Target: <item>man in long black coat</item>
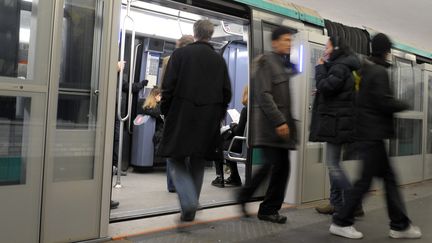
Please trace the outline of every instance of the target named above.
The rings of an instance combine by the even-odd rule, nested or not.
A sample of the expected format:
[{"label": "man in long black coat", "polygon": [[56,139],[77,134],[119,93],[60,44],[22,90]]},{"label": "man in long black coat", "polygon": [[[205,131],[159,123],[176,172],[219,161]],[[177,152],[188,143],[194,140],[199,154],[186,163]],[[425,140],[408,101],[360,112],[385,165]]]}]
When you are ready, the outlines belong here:
[{"label": "man in long black coat", "polygon": [[222,56],[216,53],[212,46],[208,42],[213,35],[214,27],[209,20],[199,20],[194,25],[194,37],[196,42],[185,47],[178,49],[171,55],[163,81],[162,89],[161,112],[166,117],[163,136],[160,147],[160,155],[168,158],[169,170],[179,197],[182,221],[193,221],[197,207],[203,179],[205,162],[204,158],[207,152],[211,151],[219,135],[220,122],[224,117],[231,98],[231,87],[226,64]]},{"label": "man in long black coat", "polygon": [[333,223],[330,227],[330,233],[347,238],[358,239],[363,237],[362,233],[358,231],[353,227],[354,221],[354,211],[361,203],[363,197],[369,191],[373,177],[378,177],[382,178],[384,183],[386,194],[385,194],[390,222],[390,229],[389,236],[392,238],[420,238],[422,234],[419,228],[412,225],[410,220],[407,215],[405,206],[399,191],[395,173],[388,157],[384,140],[394,136],[394,113],[409,109],[406,104],[394,98],[390,87],[389,76],[386,69],[391,65],[386,62],[386,57],[390,52],[392,44],[387,36],[380,33],[375,36],[372,40],[372,56],[364,62],[361,72],[361,79],[360,88],[356,103],[356,126],[355,138],[358,142],[358,145],[363,167],[361,177],[355,184],[353,189],[346,192],[350,194],[347,198],[347,201],[340,211],[333,214]]}]

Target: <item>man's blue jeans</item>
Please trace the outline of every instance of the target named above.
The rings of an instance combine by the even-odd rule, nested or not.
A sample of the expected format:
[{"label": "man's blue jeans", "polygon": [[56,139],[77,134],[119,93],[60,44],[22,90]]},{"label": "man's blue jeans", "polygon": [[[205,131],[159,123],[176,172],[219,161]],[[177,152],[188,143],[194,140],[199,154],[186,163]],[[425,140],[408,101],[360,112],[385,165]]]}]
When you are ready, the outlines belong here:
[{"label": "man's blue jeans", "polygon": [[344,192],[352,187],[352,186],[346,175],[345,171],[343,169],[340,165],[341,160],[341,156],[342,144],[327,143],[326,160],[327,167],[329,171],[329,175],[331,187],[330,192],[330,205],[334,206],[336,211],[342,207],[346,201],[346,195]]},{"label": "man's blue jeans", "polygon": [[168,169],[170,174],[179,198],[182,216],[182,220],[193,220],[197,209],[199,204],[199,198],[202,186],[205,166],[205,161],[200,158],[188,157],[186,158],[168,158],[167,163],[169,164]]}]

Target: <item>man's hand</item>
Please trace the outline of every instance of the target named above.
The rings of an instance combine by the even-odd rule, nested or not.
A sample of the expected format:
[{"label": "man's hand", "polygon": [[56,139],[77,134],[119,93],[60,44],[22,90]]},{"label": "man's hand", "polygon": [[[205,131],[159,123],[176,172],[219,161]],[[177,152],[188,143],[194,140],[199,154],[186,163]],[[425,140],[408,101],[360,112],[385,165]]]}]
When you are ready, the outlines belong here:
[{"label": "man's hand", "polygon": [[288,139],[289,137],[289,135],[290,131],[288,126],[285,122],[285,124],[281,125],[280,126],[276,128],[276,132],[278,135],[279,136],[284,139]]}]

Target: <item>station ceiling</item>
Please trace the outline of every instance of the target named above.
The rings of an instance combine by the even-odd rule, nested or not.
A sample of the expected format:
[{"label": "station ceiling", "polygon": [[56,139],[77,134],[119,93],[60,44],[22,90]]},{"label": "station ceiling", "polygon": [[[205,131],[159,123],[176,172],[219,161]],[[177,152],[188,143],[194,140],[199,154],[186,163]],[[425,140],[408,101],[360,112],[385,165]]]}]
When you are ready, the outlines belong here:
[{"label": "station ceiling", "polygon": [[329,0],[325,1],[319,0],[289,0],[290,2],[316,10],[323,18],[342,23],[350,26],[363,28],[368,27],[387,34],[399,42],[430,52],[432,52],[432,0],[414,0],[410,1],[404,0],[365,0],[361,1],[355,0]]}]

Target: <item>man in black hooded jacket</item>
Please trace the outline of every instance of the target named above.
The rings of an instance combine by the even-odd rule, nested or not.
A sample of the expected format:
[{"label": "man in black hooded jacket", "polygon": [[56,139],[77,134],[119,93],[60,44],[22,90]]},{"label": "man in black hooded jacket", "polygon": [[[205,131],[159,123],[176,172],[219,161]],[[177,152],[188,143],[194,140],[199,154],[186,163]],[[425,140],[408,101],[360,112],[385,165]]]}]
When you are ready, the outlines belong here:
[{"label": "man in black hooded jacket", "polygon": [[389,76],[386,69],[390,66],[386,61],[386,57],[390,52],[392,44],[388,37],[383,34],[377,34],[372,40],[372,56],[364,61],[361,73],[361,79],[360,88],[356,103],[356,125],[355,138],[358,142],[359,150],[363,166],[361,177],[355,184],[352,190],[346,193],[350,194],[347,201],[340,211],[336,212],[333,217],[333,223],[330,227],[330,233],[352,239],[358,239],[363,237],[363,234],[355,229],[352,225],[354,224],[354,211],[361,204],[363,196],[369,191],[373,177],[378,177],[382,178],[385,186],[387,207],[390,220],[390,229],[389,236],[392,238],[421,238],[421,232],[419,228],[412,225],[410,220],[407,215],[404,203],[397,186],[398,185],[395,174],[388,157],[385,146],[384,139],[392,138],[394,135],[393,117],[394,113],[409,109],[406,104],[394,98],[390,87]]}]

